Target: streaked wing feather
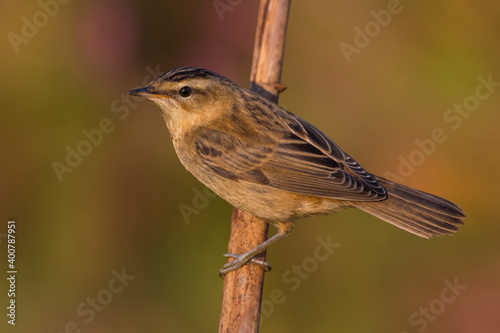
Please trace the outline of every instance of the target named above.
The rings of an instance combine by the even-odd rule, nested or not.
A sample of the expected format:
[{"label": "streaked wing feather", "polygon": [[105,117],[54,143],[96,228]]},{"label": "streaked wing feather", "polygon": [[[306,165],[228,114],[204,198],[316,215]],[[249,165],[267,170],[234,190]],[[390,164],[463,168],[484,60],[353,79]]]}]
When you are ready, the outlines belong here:
[{"label": "streaked wing feather", "polygon": [[378,195],[379,200],[385,198],[387,195],[385,188],[378,182],[376,178],[361,167],[354,159],[344,152],[328,137],[319,130],[304,120],[290,113],[291,119],[289,126],[295,134],[303,140],[315,147],[328,157],[341,164],[342,169],[351,173],[360,179],[362,184]]},{"label": "streaked wing feather", "polygon": [[297,117],[290,114],[288,121],[290,131],[282,136],[275,142],[267,146],[243,142],[230,134],[207,128],[200,131],[196,144],[198,153],[202,158],[204,165],[219,175],[229,179],[247,181],[265,185],[294,193],[345,200],[366,201],[378,201],[386,198],[386,191],[371,174],[367,172],[349,156],[342,151],[332,140],[308,123]]}]

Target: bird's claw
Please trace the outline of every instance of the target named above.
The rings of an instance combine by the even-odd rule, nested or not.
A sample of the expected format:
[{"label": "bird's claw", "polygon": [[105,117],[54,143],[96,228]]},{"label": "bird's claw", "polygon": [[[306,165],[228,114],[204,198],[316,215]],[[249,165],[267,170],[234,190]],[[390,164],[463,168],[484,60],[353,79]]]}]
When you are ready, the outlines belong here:
[{"label": "bird's claw", "polygon": [[230,262],[226,263],[219,272],[220,277],[223,278],[229,272],[234,271],[240,269],[244,265],[248,263],[252,263],[263,267],[265,272],[269,272],[272,268],[266,261],[258,259],[253,257],[249,259],[245,258],[245,255],[240,255],[227,253],[222,255],[229,258],[235,258]]}]

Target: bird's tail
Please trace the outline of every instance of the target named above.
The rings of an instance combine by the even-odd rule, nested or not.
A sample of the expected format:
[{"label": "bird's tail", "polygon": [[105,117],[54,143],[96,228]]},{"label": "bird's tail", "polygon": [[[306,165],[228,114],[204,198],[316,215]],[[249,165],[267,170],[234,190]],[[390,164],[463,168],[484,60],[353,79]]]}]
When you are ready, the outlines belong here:
[{"label": "bird's tail", "polygon": [[353,202],[354,206],[385,221],[409,232],[425,238],[429,238],[435,236],[449,235],[457,231],[459,226],[463,224],[461,219],[465,217],[462,209],[457,205],[443,198],[421,191],[402,185],[380,177],[376,177],[379,182],[385,187],[388,193],[388,199],[376,202]]}]

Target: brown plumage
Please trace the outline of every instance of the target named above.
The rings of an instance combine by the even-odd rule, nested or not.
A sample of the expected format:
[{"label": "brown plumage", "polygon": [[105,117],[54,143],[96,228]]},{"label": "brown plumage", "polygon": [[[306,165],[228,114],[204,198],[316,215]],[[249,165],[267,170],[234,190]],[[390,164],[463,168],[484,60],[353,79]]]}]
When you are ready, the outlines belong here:
[{"label": "brown plumage", "polygon": [[446,235],[455,232],[465,216],[461,208],[448,200],[375,176],[367,172],[351,157],[344,152],[328,137],[306,121],[246,89],[241,88],[226,78],[207,70],[193,67],[185,67],[170,71],[157,78],[147,87],[130,91],[131,94],[147,97],[158,105],[169,129],[177,155],[187,170],[224,199],[241,210],[275,225],[280,232],[260,246],[225,265],[222,274],[238,268],[270,244],[289,233],[298,219],[307,216],[331,213],[343,208],[356,207],[400,228],[422,237]]}]

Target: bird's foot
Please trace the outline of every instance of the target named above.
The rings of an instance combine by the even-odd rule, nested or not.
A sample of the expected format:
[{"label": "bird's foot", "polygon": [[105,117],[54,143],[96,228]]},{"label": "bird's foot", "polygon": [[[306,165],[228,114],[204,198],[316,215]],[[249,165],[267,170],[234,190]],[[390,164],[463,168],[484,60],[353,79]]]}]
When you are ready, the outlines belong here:
[{"label": "bird's foot", "polygon": [[230,262],[226,263],[219,272],[220,277],[224,278],[225,275],[229,272],[234,271],[240,269],[244,265],[248,263],[252,263],[263,267],[266,273],[272,269],[270,265],[266,261],[262,260],[252,257],[248,258],[247,254],[238,255],[234,254],[224,254],[224,256],[230,258],[235,258]]}]

